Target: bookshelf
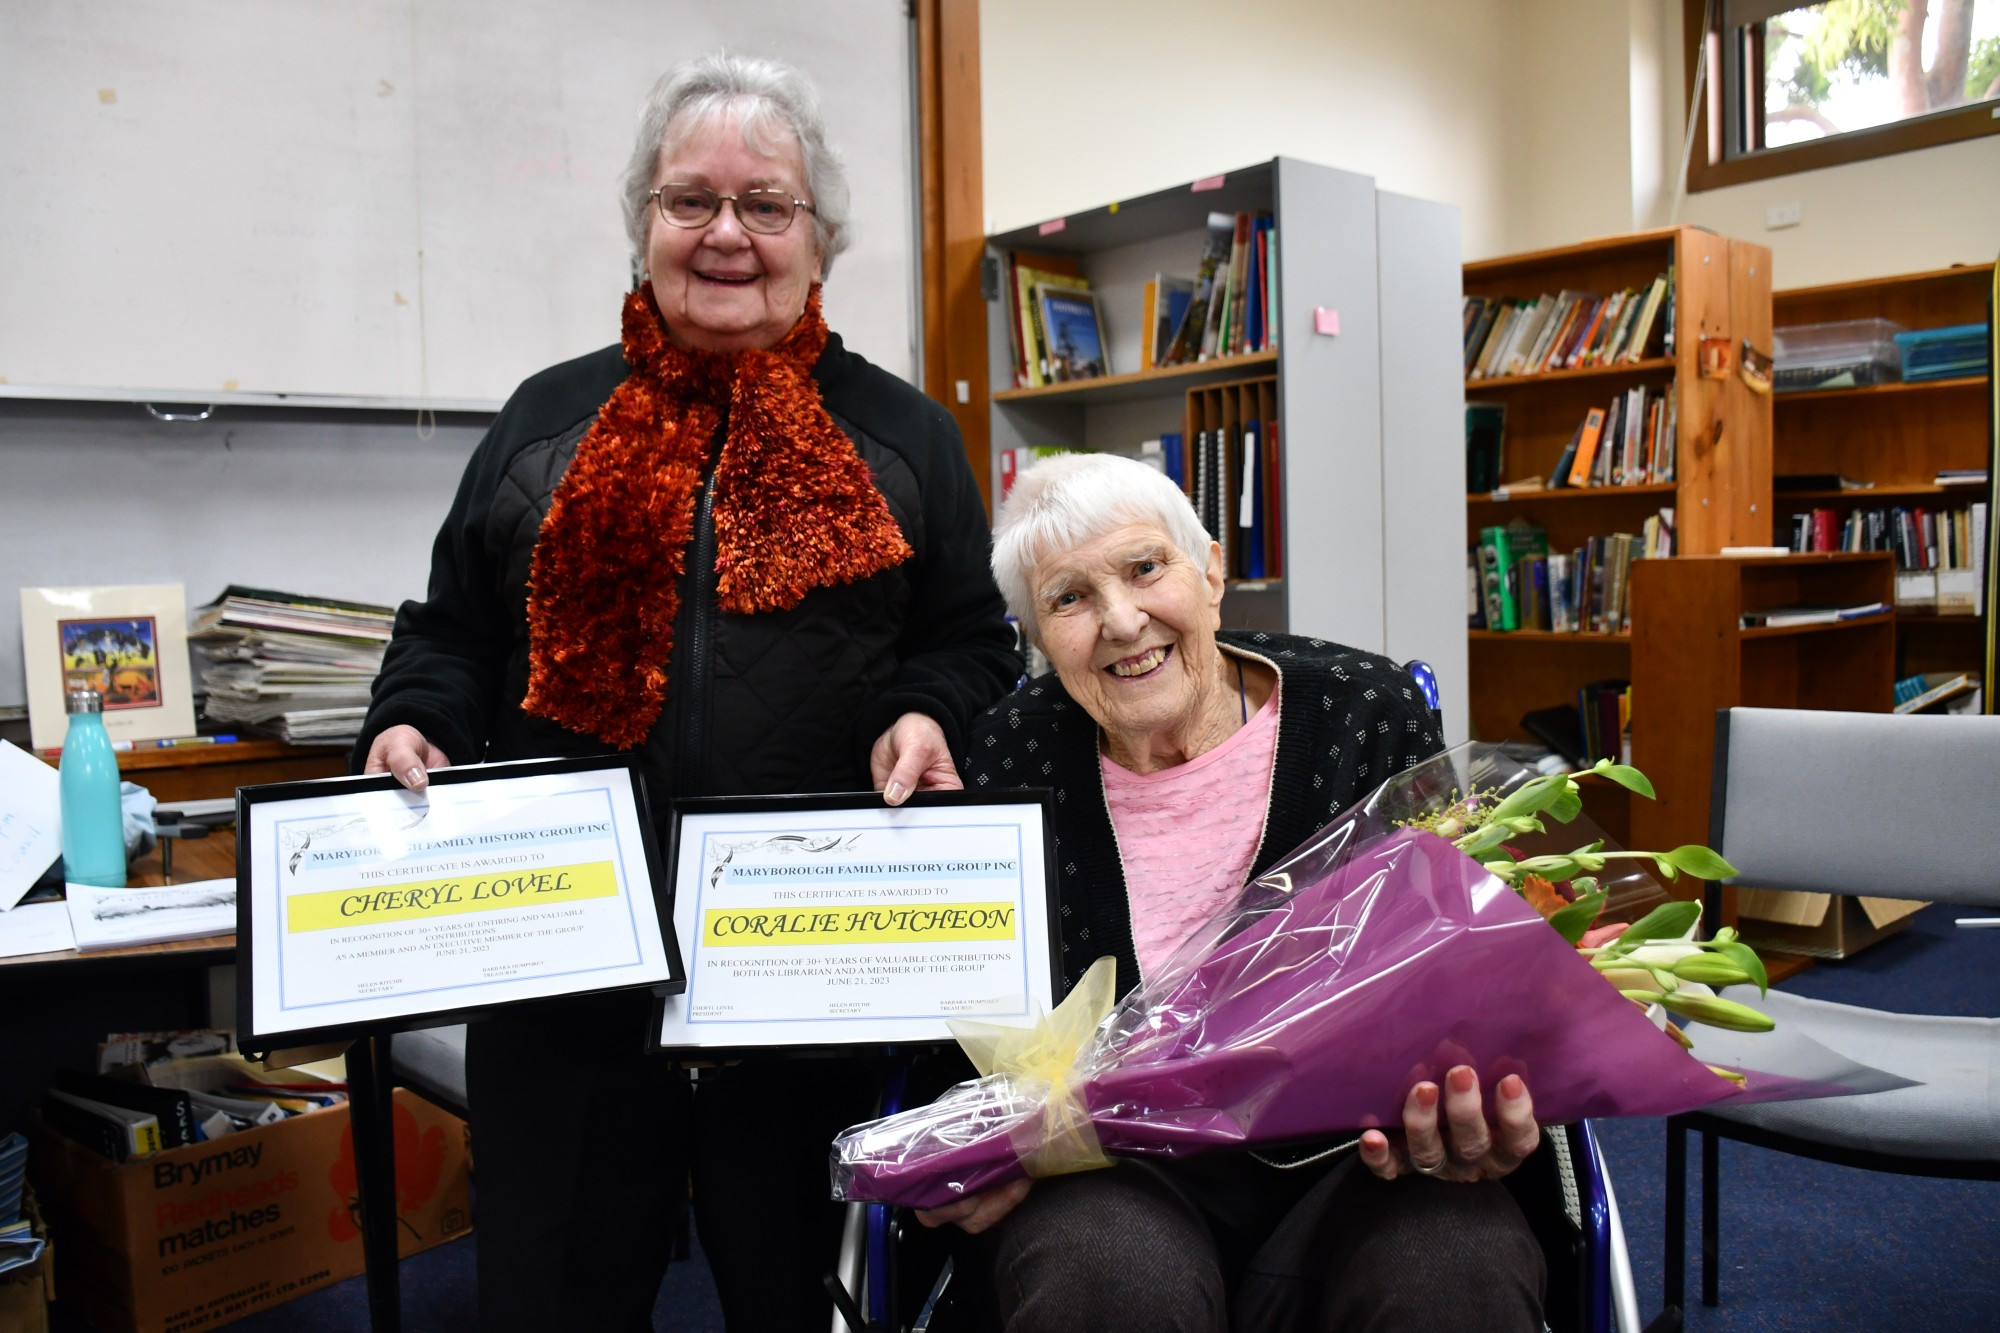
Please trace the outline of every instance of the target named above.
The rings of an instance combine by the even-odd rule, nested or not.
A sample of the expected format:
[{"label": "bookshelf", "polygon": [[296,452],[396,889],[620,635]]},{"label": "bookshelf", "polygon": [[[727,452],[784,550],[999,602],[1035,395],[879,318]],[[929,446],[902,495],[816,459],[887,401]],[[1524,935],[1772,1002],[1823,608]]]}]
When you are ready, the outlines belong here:
[{"label": "bookshelf", "polygon": [[[1857,509],[1916,508],[1951,511],[1979,503],[1991,504],[1991,487],[1939,486],[1933,480],[1940,470],[1991,468],[1990,414],[1993,408],[1988,374],[1912,383],[1901,382],[1774,395],[1773,471],[1778,474],[1832,474],[1874,484],[1868,490],[1790,490],[1774,496],[1774,542],[1787,544],[1794,514],[1820,508],[1832,509],[1841,523]],[[1912,330],[1987,322],[1995,268],[1989,263],[1773,293],[1774,324],[1781,327],[1880,317]],[[1896,630],[1895,676],[1934,672],[1985,672],[1989,608],[1986,615],[1946,614],[1914,607],[1899,608]]]},{"label": "bookshelf", "polygon": [[[1372,178],[1288,158],[1279,158],[990,236],[985,245],[993,496],[1001,494],[1002,455],[1016,449],[1089,449],[1136,455],[1141,442],[1176,432],[1191,441],[1190,419],[1204,404],[1251,392],[1274,404],[1278,432],[1277,563],[1284,576],[1230,580],[1223,608],[1224,625],[1320,635],[1401,660],[1425,659],[1439,674],[1448,736],[1465,736],[1465,637],[1458,617],[1462,555],[1452,538],[1461,510],[1458,352],[1454,334],[1460,267],[1458,212],[1453,207],[1378,191]],[[1156,275],[1195,276],[1209,213],[1270,213],[1276,226],[1275,348],[1155,370],[1141,370],[1143,289]],[[1109,375],[1029,388],[1014,384],[1007,256],[1057,256],[1074,263],[1096,296],[1103,322]]]},{"label": "bookshelf", "polygon": [[[1567,370],[1465,379],[1464,399],[1505,408],[1498,491],[1467,495],[1465,547],[1474,547],[1480,530],[1521,519],[1546,531],[1550,552],[1569,552],[1594,536],[1640,532],[1648,517],[1673,509],[1677,554],[1708,554],[1728,545],[1766,544],[1771,532],[1771,413],[1769,397],[1755,392],[1735,372],[1743,342],[1765,351],[1772,345],[1768,248],[1678,226],[1467,264],[1462,277],[1465,296],[1530,298],[1567,289],[1602,294],[1648,285],[1662,272],[1673,273],[1672,354]],[[1468,632],[1473,734],[1487,740],[1531,740],[1520,720],[1526,712],[1571,702],[1586,682],[1634,678],[1643,626],[1633,602],[1630,633]],[[1676,474],[1673,482],[1516,491],[1507,482],[1550,474],[1584,414],[1637,386],[1670,395],[1675,419]],[[1632,803],[1622,789],[1591,792],[1587,810],[1616,839],[1631,837]],[[1731,357],[1723,375],[1704,377],[1697,362],[1703,337],[1723,339]],[[1635,688],[1633,760],[1652,774],[1652,757],[1641,747],[1636,721],[1641,709]]]},{"label": "bookshelf", "polygon": [[[1707,841],[1713,772],[1715,712],[1734,706],[1890,712],[1898,618],[1893,612],[1832,624],[1744,628],[1744,613],[1791,605],[1857,606],[1892,600],[1893,558],[1886,552],[1752,557],[1694,556],[1637,563],[1632,578],[1632,743],[1635,760],[1652,780],[1659,799],[1632,802],[1632,835],[1640,847],[1663,848]],[[1734,892],[1725,889],[1724,922],[1734,921]]]}]

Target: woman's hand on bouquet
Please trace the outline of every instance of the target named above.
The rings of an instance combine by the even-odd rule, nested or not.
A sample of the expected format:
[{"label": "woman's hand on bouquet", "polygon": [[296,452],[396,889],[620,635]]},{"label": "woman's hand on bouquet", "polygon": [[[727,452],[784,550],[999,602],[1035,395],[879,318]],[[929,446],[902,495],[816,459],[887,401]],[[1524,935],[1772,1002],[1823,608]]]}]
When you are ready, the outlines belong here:
[{"label": "woman's hand on bouquet", "polygon": [[900,805],[912,791],[957,790],[964,788],[940,725],[925,713],[904,713],[873,745],[870,756],[871,777],[876,789],[883,792],[888,805]]},{"label": "woman's hand on bouquet", "polygon": [[1026,1198],[1034,1183],[1033,1178],[1023,1178],[958,1200],[936,1209],[916,1210],[915,1215],[925,1227],[934,1228],[955,1223],[969,1234],[976,1235],[996,1225]]},{"label": "woman's hand on bouquet", "polygon": [[1421,1081],[1409,1091],[1403,1110],[1403,1131],[1397,1137],[1372,1128],[1361,1135],[1361,1159],[1375,1175],[1389,1181],[1413,1173],[1458,1183],[1498,1179],[1512,1172],[1537,1147],[1542,1133],[1534,1117],[1532,1100],[1521,1077],[1511,1074],[1501,1079],[1495,1090],[1495,1123],[1489,1125],[1475,1071],[1461,1064],[1446,1073],[1441,1122],[1439,1085]]},{"label": "woman's hand on bouquet", "polygon": [[388,728],[376,736],[370,747],[364,766],[364,773],[391,773],[403,787],[415,791],[423,791],[428,783],[427,770],[449,767],[452,761],[413,726],[397,725]]}]

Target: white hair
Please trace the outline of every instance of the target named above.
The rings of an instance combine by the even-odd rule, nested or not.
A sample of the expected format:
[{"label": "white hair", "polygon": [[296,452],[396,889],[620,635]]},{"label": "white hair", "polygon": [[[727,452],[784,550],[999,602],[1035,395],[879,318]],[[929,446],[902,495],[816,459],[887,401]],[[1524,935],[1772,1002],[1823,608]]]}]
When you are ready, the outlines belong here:
[{"label": "white hair", "polygon": [[1160,471],[1129,458],[1099,453],[1065,453],[1042,460],[1020,474],[995,517],[991,566],[1009,610],[1031,637],[1037,637],[1037,597],[1033,583],[1035,567],[1051,554],[1077,547],[1127,523],[1147,523],[1157,526],[1198,569],[1206,569],[1211,541],[1186,495]]},{"label": "white hair", "polygon": [[804,172],[803,187],[813,205],[810,216],[821,257],[822,277],[849,242],[849,191],[844,164],[827,139],[816,90],[800,71],[782,62],[716,52],[677,64],[658,79],[644,103],[633,149],[621,184],[625,224],[634,253],[643,263],[654,205],[649,195],[662,150],[673,151],[699,130],[735,116],[746,146],[765,157],[777,155],[770,132],[779,131],[796,138]]}]

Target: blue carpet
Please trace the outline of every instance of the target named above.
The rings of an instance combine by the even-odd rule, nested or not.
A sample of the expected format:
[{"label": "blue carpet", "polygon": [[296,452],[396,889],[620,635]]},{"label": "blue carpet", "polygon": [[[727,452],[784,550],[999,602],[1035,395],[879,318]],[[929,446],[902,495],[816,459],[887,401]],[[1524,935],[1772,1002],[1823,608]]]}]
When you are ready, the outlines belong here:
[{"label": "blue carpet", "polygon": [[[1850,1169],[1772,1153],[1727,1141],[1721,1143],[1719,1306],[1709,1309],[1700,1304],[1698,1145],[1690,1135],[1687,1329],[1692,1333],[1726,1333],[2000,1327],[2000,1184],[1905,1177]],[[1785,983],[1785,989],[1812,998],[1914,1012],[1967,1016],[2000,1015],[2000,930],[1958,930],[1955,916],[1984,914],[1937,905],[1916,914],[1907,930],[1847,960],[1819,963]],[[1665,1132],[1660,1120],[1598,1121],[1632,1256],[1642,1318],[1650,1319],[1663,1308]]]}]

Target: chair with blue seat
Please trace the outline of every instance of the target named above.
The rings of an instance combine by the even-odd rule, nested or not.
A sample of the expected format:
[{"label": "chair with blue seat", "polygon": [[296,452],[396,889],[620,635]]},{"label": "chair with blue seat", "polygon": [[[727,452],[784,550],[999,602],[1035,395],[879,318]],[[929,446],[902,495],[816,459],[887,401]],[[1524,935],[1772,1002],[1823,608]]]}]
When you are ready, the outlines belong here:
[{"label": "chair with blue seat", "polygon": [[[1546,1128],[1542,1151],[1531,1157],[1514,1184],[1542,1244],[1549,1270],[1548,1323],[1552,1333],[1641,1333],[1636,1293],[1608,1167],[1589,1123]],[[952,1322],[952,1299],[965,1285],[954,1283],[950,1258],[923,1270],[924,1279],[913,1281],[918,1264],[907,1260],[906,1248],[915,1241],[934,1259],[943,1249],[934,1237],[919,1234],[913,1219],[881,1204],[852,1204],[849,1209],[838,1266],[827,1282],[836,1302],[832,1333],[941,1333]],[[1440,693],[1429,665],[1413,660],[1404,666],[1441,725]],[[878,1114],[889,1115],[904,1108],[907,1068],[898,1070],[886,1086]]]},{"label": "chair with blue seat", "polygon": [[[2000,823],[1993,820],[1993,793],[2000,790],[2000,716],[1920,716],[1738,708],[1718,714],[1709,842],[1740,872],[1733,881],[1760,887],[1983,905],[2000,902]],[[1759,1001],[1753,990],[1742,998],[1841,1056],[1914,1082],[1914,1086],[1841,1097],[1721,1109],[1674,1117],[1668,1123],[1665,1299],[1672,1308],[1684,1302],[1686,1135],[1701,1135],[1703,1301],[1718,1304],[1719,1138],[1881,1173],[2000,1181],[2000,1019],[1914,1015],[1822,1002],[1773,990]],[[1703,1056],[1755,1064],[1755,1037],[1703,1034]],[[1710,886],[1707,920],[1719,920],[1720,888]]]}]

